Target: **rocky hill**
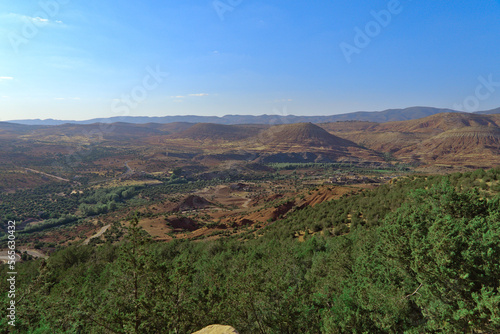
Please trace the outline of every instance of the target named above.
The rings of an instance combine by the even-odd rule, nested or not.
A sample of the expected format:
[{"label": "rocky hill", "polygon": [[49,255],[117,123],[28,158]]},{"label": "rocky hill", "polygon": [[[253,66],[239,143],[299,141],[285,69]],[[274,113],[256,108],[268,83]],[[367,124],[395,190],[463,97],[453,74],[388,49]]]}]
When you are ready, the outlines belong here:
[{"label": "rocky hill", "polygon": [[356,147],[359,145],[331,134],[319,126],[309,123],[296,123],[298,124],[281,125],[275,126],[259,134],[259,139],[267,146],[273,148],[280,148],[289,149],[295,147],[319,148],[344,149],[349,146]]}]

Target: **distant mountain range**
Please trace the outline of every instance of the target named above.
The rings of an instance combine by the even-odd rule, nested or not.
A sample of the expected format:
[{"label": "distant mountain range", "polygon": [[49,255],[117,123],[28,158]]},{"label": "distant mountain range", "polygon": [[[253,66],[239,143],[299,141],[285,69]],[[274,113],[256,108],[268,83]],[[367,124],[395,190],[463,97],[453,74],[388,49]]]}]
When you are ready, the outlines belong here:
[{"label": "distant mountain range", "polygon": [[[245,161],[255,163],[294,162],[374,162],[379,163],[396,161],[418,166],[439,166],[447,168],[457,166],[489,168],[500,165],[500,113],[498,109],[487,113],[442,112],[417,119],[387,122],[358,121],[324,122],[328,117],[311,117],[319,123],[301,122],[290,124],[236,124],[192,123],[182,122],[161,124],[157,123],[137,124],[117,122],[110,127],[98,124],[26,125],[0,122],[0,153],[6,156],[28,159],[36,152],[46,152],[59,153],[68,151],[68,147],[86,145],[90,143],[106,147],[113,147],[127,150],[142,147],[148,152],[148,157],[156,157],[162,161],[168,157],[187,159],[186,164],[203,162],[210,165],[232,161]],[[382,116],[389,119],[421,115],[430,110],[414,109],[411,113],[408,109],[400,111],[385,111]],[[16,145],[27,145],[25,150],[16,149]],[[287,120],[305,118],[288,116]]]},{"label": "distant mountain range", "polygon": [[474,113],[478,114],[500,114],[500,108],[498,108],[494,109],[485,111],[480,111]]},{"label": "distant mountain range", "polygon": [[[136,116],[129,116],[105,118],[98,118],[82,121],[60,120],[49,119],[43,120],[38,119],[26,120],[16,120],[8,122],[27,125],[58,125],[70,123],[75,124],[110,123],[122,122],[136,124],[159,123],[161,124],[183,122],[194,123],[209,123],[229,125],[242,124],[268,124],[272,125],[281,124],[289,124],[305,122],[318,123],[324,123],[342,121],[367,121],[380,123],[418,119],[440,113],[453,112],[460,112],[455,110],[427,107],[411,107],[403,109],[390,109],[382,111],[372,112],[361,111],[357,112],[326,116],[262,115],[257,116],[249,115],[226,115],[221,117],[213,116],[193,116],[195,115],[181,116],[148,117]],[[493,114],[500,113],[500,108],[496,109],[476,112],[478,114]]]}]

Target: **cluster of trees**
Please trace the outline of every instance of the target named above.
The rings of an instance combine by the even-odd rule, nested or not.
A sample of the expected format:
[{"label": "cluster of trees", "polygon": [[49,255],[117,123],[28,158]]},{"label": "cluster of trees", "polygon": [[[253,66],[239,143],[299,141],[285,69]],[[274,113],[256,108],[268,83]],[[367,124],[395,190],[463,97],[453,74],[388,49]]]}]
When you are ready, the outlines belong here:
[{"label": "cluster of trees", "polygon": [[[500,331],[500,262],[500,195],[495,195],[490,188],[498,178],[498,170],[449,176],[416,177],[293,213],[287,219],[273,223],[264,229],[213,241],[193,242],[176,240],[169,243],[154,243],[138,226],[138,218],[134,218],[123,242],[96,246],[71,246],[52,255],[46,262],[34,261],[18,264],[17,333],[190,333],[212,323],[228,323],[243,333],[488,333]],[[302,243],[295,236],[297,231],[310,230],[319,218],[331,229],[346,224],[346,233],[308,233]],[[491,178],[489,189],[481,191],[473,184],[482,182],[488,174]],[[6,309],[8,300],[4,294],[0,306]],[[7,291],[7,282],[2,280],[0,290]],[[6,319],[0,319],[0,328],[7,328]]]},{"label": "cluster of trees", "polygon": [[92,216],[114,211],[118,208],[118,204],[127,200],[135,196],[137,190],[134,186],[129,187],[125,186],[126,187],[107,188],[103,188],[95,190],[86,190],[81,198],[78,203],[82,203],[78,207],[83,216]]},{"label": "cluster of trees", "polygon": [[[343,172],[347,171],[368,172],[373,171],[374,166],[368,166],[358,165],[354,163],[340,163],[336,162],[328,163],[322,163],[306,162],[300,163],[285,162],[281,163],[270,163],[266,165],[278,171],[284,170],[309,169],[307,168],[322,169],[326,170],[330,169],[343,171]],[[392,166],[388,165],[386,166],[380,167],[379,171],[391,171],[398,170],[407,169],[407,166],[405,165],[398,164],[398,166]]]},{"label": "cluster of trees", "polygon": [[283,170],[288,170],[303,169],[307,168],[324,169],[335,169],[339,168],[343,165],[342,164],[336,163],[269,163],[267,165],[278,171]]},{"label": "cluster of trees", "polygon": [[31,226],[26,227],[22,230],[18,231],[18,233],[24,234],[36,232],[46,230],[46,229],[64,225],[78,221],[79,217],[74,215],[69,214],[67,215],[62,215],[60,218],[48,219],[41,223]]},{"label": "cluster of trees", "polygon": [[58,183],[53,183],[36,187],[36,188],[18,191],[10,194],[0,193],[0,212],[4,213],[5,219],[21,221],[30,218],[40,218],[44,219],[53,218],[58,218],[62,215],[71,213],[75,206],[75,197],[65,196],[61,196],[57,194],[70,194],[72,186],[68,184]]},{"label": "cluster of trees", "polygon": [[[405,178],[397,179],[393,183],[382,185],[374,191],[364,191],[356,195],[346,195],[333,203],[323,203],[297,212],[286,220],[280,228],[284,234],[311,229],[329,234],[333,229],[344,229],[346,225],[354,229],[359,225],[364,226],[379,226],[386,215],[400,207],[408,198],[407,194],[414,189],[428,188],[443,180],[443,176],[433,175],[415,175]],[[500,192],[500,169],[493,169],[486,171],[480,169],[473,172],[455,173],[445,177],[450,186],[460,191],[466,191],[470,189],[477,189],[481,192],[481,196],[490,197],[494,194]]]},{"label": "cluster of trees", "polygon": [[[40,186],[33,189],[19,191],[11,194],[0,194],[0,210],[4,215],[2,218],[6,220],[14,220],[21,222],[29,218],[43,219],[44,223],[28,228],[23,232],[33,232],[73,222],[79,219],[104,213],[116,210],[119,204],[131,199],[137,194],[138,187],[132,186],[109,188],[93,189],[89,188],[80,193],[72,193],[73,185],[56,183]],[[77,215],[77,210],[79,210],[80,215]]]}]

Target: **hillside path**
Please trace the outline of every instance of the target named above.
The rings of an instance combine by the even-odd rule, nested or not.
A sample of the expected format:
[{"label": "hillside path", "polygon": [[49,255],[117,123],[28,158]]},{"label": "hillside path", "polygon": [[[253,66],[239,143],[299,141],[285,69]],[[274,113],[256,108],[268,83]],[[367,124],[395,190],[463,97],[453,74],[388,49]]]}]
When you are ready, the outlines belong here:
[{"label": "hillside path", "polygon": [[103,226],[97,233],[93,235],[86,239],[83,243],[84,245],[88,245],[91,239],[100,237],[103,233],[104,234],[111,225],[112,224],[108,224],[108,225]]},{"label": "hillside path", "polygon": [[70,182],[70,180],[53,175],[43,172],[28,168],[23,168],[27,171],[28,171],[44,175],[45,176],[51,177],[62,181],[69,182]]},{"label": "hillside path", "polygon": [[22,252],[26,251],[27,253],[28,254],[36,258],[48,258],[48,256],[44,254],[37,250],[33,249],[21,248],[20,251]]}]

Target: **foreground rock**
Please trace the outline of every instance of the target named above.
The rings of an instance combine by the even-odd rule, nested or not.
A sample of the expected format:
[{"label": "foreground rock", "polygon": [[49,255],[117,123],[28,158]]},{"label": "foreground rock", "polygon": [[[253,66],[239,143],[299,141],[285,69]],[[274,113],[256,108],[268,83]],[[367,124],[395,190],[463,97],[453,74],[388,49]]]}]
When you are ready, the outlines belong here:
[{"label": "foreground rock", "polygon": [[211,325],[199,331],[192,333],[193,334],[240,334],[234,328],[230,326],[218,325]]}]

